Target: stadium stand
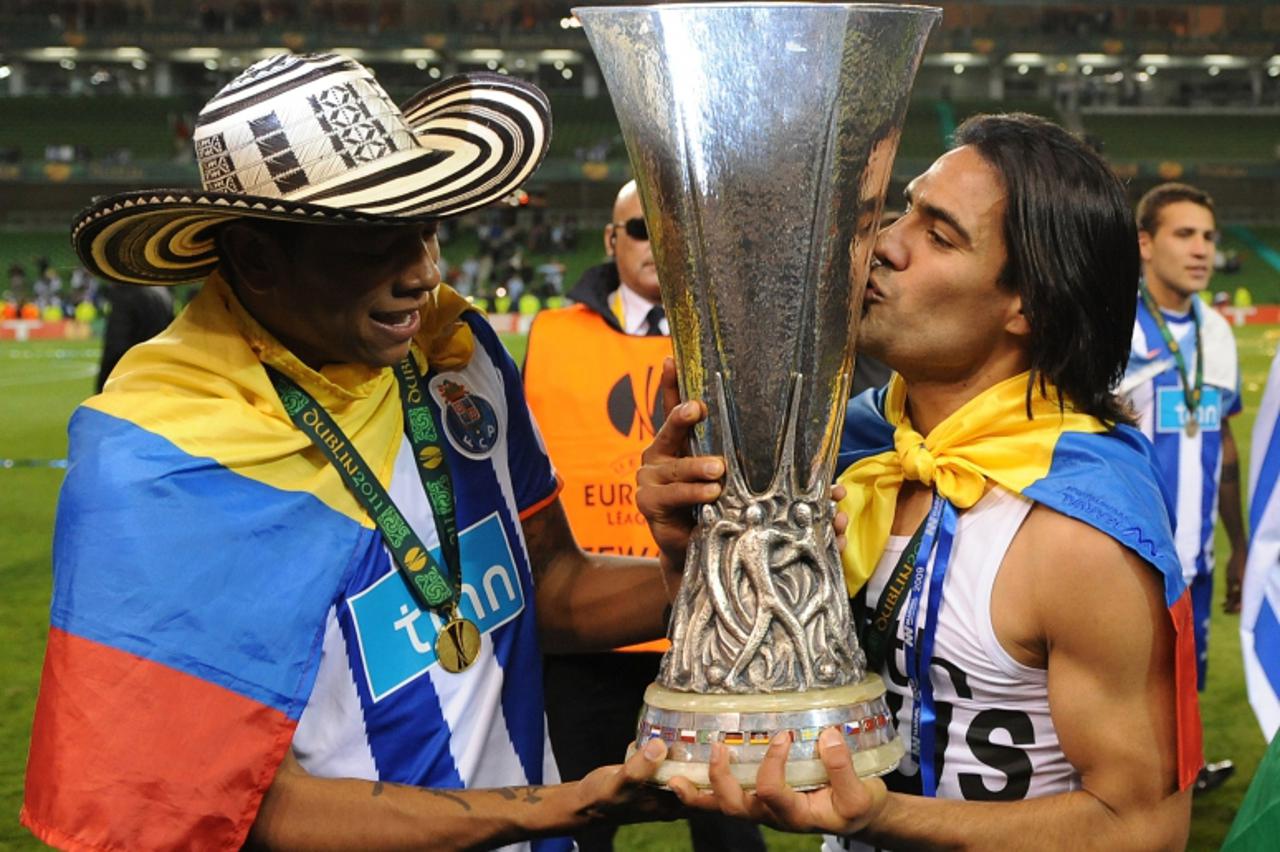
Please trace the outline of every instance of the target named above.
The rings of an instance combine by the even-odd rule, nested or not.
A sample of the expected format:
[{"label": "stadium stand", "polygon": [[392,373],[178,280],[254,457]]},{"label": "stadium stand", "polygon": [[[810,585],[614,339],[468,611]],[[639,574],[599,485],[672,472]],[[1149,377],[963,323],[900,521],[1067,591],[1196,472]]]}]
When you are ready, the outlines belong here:
[{"label": "stadium stand", "polygon": [[[1280,113],[1258,114],[1254,112],[1217,110],[1211,111],[1184,110],[1153,113],[1148,111],[1100,112],[1085,109],[1082,114],[1084,128],[1087,133],[1101,142],[1106,156],[1118,160],[1170,159],[1233,160],[1275,163],[1280,157]],[[1212,124],[1213,132],[1205,133],[1206,122]]]}]

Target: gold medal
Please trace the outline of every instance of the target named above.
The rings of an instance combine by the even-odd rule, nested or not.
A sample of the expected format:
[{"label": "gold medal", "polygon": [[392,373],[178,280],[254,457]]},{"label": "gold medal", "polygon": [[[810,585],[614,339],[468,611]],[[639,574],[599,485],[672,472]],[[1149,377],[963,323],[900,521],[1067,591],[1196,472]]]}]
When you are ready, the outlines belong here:
[{"label": "gold medal", "polygon": [[472,621],[458,616],[456,610],[449,621],[442,626],[436,640],[435,647],[437,658],[444,669],[452,673],[459,673],[470,667],[478,657],[481,645],[481,637],[479,629]]},{"label": "gold medal", "polygon": [[1194,438],[1198,434],[1199,428],[1198,420],[1195,415],[1190,415],[1187,420],[1184,427],[1185,433],[1188,437]]}]

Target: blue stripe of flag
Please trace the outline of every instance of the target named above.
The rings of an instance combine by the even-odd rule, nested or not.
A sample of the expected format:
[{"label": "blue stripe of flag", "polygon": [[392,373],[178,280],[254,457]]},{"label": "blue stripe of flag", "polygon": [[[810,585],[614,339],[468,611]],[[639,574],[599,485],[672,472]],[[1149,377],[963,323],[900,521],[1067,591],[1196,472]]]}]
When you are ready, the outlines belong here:
[{"label": "blue stripe of flag", "polygon": [[160,663],[224,687],[298,718],[313,684],[327,610],[368,531],[305,492],[282,491],[230,471],[213,459],[190,456],[164,437],[105,413],[82,407],[70,423],[71,461],[59,500],[54,546],[53,625],[72,633]]},{"label": "blue stripe of flag", "polygon": [[894,428],[883,416],[884,399],[887,393],[887,387],[876,389],[869,389],[851,399],[847,405],[839,452],[835,469],[837,477],[858,461],[894,448]]},{"label": "blue stripe of flag", "polygon": [[1274,693],[1280,697],[1280,623],[1269,599],[1264,596],[1258,614],[1254,627],[1254,653]]},{"label": "blue stripe of flag", "polygon": [[1067,432],[1058,439],[1048,474],[1024,490],[1023,495],[1112,536],[1161,572],[1167,605],[1172,606],[1186,590],[1172,536],[1173,504],[1153,462],[1151,445],[1139,431],[1129,426],[1117,426],[1105,433]]},{"label": "blue stripe of flag", "polygon": [[[1251,499],[1249,517],[1250,534],[1261,526],[1263,513],[1271,500],[1280,476],[1280,430],[1273,426]],[[1252,451],[1257,452],[1256,446]]]}]

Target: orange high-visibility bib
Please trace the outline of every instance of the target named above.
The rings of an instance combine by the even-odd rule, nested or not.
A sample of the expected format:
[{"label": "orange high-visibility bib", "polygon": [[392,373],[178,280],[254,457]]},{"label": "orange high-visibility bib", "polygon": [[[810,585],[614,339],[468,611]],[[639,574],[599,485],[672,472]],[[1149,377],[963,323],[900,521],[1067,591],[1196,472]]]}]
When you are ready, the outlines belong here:
[{"label": "orange high-visibility bib", "polygon": [[[538,313],[529,332],[524,371],[525,394],[545,441],[548,453],[565,486],[559,495],[578,543],[587,551],[603,554],[657,557],[657,547],[635,501],[635,476],[642,451],[650,444],[663,418],[660,383],[663,360],[673,352],[670,338],[663,336],[631,336],[614,329],[598,314],[582,304]],[[628,651],[664,651],[670,644],[664,639],[618,649]]]}]

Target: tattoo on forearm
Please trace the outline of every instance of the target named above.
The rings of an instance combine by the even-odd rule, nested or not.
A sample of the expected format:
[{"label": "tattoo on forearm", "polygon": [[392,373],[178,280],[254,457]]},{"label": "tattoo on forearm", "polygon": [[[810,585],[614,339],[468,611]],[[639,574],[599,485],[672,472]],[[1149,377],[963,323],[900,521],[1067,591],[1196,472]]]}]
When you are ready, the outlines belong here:
[{"label": "tattoo on forearm", "polygon": [[540,794],[540,788],[536,787],[527,786],[525,787],[515,787],[495,788],[495,792],[503,798],[509,801],[522,801],[529,804],[535,804],[539,803],[543,800]]},{"label": "tattoo on forearm", "polygon": [[448,800],[458,805],[468,812],[472,810],[471,806],[464,798],[444,790],[432,788],[428,788],[423,791],[436,797]]},{"label": "tattoo on forearm", "polygon": [[456,796],[452,793],[441,789],[428,789],[427,792],[436,797],[450,801],[459,806],[466,811],[471,811],[471,803],[460,796]]},{"label": "tattoo on forearm", "polygon": [[[541,793],[541,788],[532,786],[512,787],[496,788],[491,791],[508,801],[519,801],[529,804],[537,804],[543,801]],[[403,788],[428,794],[451,802],[469,813],[472,809],[471,804],[463,797],[446,789],[432,788],[407,787]],[[371,797],[381,797],[388,785],[381,781],[375,781],[372,787]],[[404,785],[389,785],[398,787]]]}]

